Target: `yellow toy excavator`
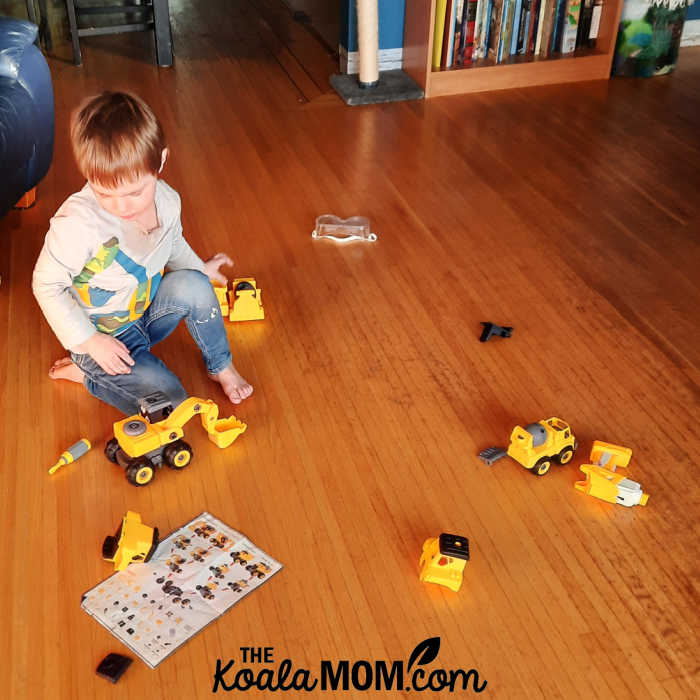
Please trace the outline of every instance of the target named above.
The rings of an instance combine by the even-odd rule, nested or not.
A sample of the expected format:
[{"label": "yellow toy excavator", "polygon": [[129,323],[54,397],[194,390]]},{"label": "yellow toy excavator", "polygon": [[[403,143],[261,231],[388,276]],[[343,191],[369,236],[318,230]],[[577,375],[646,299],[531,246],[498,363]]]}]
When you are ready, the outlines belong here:
[{"label": "yellow toy excavator", "polygon": [[133,485],[144,486],[153,480],[156,468],[165,463],[169,468],[182,469],[189,464],[193,455],[191,446],[183,440],[183,425],[198,413],[210,440],[220,448],[229,447],[248,426],[234,417],[218,419],[218,406],[211,400],[189,397],[173,410],[172,404],[162,392],[154,392],[139,401],[139,414],[114,423],[114,437],[107,442],[105,453],[108,459],[124,468],[127,480]]}]

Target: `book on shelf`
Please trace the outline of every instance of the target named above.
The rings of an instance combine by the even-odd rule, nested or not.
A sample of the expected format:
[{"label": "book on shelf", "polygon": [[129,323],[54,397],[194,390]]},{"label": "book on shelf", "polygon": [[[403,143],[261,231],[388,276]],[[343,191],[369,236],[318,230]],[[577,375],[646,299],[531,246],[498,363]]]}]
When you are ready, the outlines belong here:
[{"label": "book on shelf", "polygon": [[455,22],[456,0],[447,0],[443,36],[443,41],[440,66],[443,69],[450,68],[452,65],[454,46],[454,28]]},{"label": "book on shelf", "polygon": [[489,29],[490,25],[490,18],[492,5],[491,0],[478,0],[477,5],[475,21],[474,48],[472,55],[473,60],[487,57]]},{"label": "book on shelf", "polygon": [[530,13],[532,5],[532,0],[522,0],[521,8],[520,21],[518,31],[518,36],[516,50],[518,54],[525,54],[527,51],[527,42],[528,26],[530,18]]},{"label": "book on shelf", "polygon": [[550,44],[550,54],[556,53],[560,51],[561,43],[561,37],[563,30],[563,25],[565,14],[567,0],[556,0],[556,7],[552,29],[552,34]]},{"label": "book on shelf", "polygon": [[514,0],[504,0],[502,15],[501,30],[501,35],[499,43],[498,56],[498,62],[502,62],[503,60],[507,59],[510,54],[510,42],[512,27],[514,8]]},{"label": "book on shelf", "polygon": [[536,54],[535,48],[537,39],[537,33],[540,23],[540,0],[532,0],[532,6],[530,9],[530,22],[527,29],[527,48],[525,49],[525,53]]},{"label": "book on shelf", "polygon": [[539,55],[545,57],[549,57],[551,50],[551,43],[558,0],[546,0],[545,5],[545,11],[543,16],[541,40]]},{"label": "book on shelf", "polygon": [[539,55],[541,51],[543,30],[548,4],[552,2],[552,0],[540,0],[540,6],[538,16],[536,40],[535,41],[534,54]]},{"label": "book on shelf", "polygon": [[575,51],[578,31],[578,25],[582,3],[581,0],[567,0],[564,23],[561,40],[561,50],[562,54],[567,54]]},{"label": "book on shelf", "polygon": [[432,65],[433,69],[439,70],[441,65],[442,51],[447,0],[437,0],[435,13],[434,24],[432,60]]},{"label": "book on shelf", "polygon": [[514,0],[514,6],[511,32],[510,51],[510,55],[516,55],[518,52],[518,40],[520,29],[521,16],[522,12],[523,0]]},{"label": "book on shelf", "polygon": [[464,63],[472,61],[474,50],[475,24],[476,24],[477,0],[465,0],[463,12],[464,17],[463,24],[463,30],[465,33],[465,43],[462,58]]},{"label": "book on shelf", "polygon": [[502,17],[504,5],[504,0],[491,0],[491,8],[488,37],[487,52],[488,58],[498,62],[498,52],[500,40]]},{"label": "book on shelf", "polygon": [[591,23],[587,43],[588,48],[595,48],[598,36],[603,4],[603,0],[595,0],[591,18]]},{"label": "book on shelf", "polygon": [[594,0],[582,0],[582,3],[577,31],[576,44],[576,48],[588,47],[588,35],[590,30],[592,15],[594,4]]},{"label": "book on shelf", "polygon": [[456,15],[455,40],[455,58],[454,63],[460,65],[464,64],[466,47],[466,36],[467,32],[466,21],[467,20],[466,13],[467,0],[459,0]]}]

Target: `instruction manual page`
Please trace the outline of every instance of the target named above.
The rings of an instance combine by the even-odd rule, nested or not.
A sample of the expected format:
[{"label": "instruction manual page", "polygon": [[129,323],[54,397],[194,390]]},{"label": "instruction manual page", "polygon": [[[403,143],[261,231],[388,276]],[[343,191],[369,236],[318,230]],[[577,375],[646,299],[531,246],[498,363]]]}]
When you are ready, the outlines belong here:
[{"label": "instruction manual page", "polygon": [[83,596],[81,607],[124,643],[150,667],[154,668],[190,638],[279,571],[282,565],[257,547],[246,537],[205,512],[173,533],[160,543],[149,563],[132,564],[108,578]]}]

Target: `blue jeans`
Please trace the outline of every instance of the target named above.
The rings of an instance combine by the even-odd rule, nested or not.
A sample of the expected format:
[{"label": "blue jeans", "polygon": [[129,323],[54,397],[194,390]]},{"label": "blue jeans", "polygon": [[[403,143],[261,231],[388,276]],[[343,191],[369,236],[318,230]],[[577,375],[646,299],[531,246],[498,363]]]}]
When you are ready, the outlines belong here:
[{"label": "blue jeans", "polygon": [[174,407],[181,403],[188,395],[177,376],[159,359],[150,352],[151,347],[166,338],[183,318],[191,335],[202,353],[208,374],[215,374],[226,368],[232,360],[219,303],[209,280],[203,273],[193,270],[177,270],[165,274],[151,304],[141,317],[116,336],[128,349],[134,362],[129,374],[107,374],[88,354],[71,354],[72,361],[85,373],[84,384],[90,393],[128,415],[138,414],[138,401],[154,391],[161,391],[170,399]]}]

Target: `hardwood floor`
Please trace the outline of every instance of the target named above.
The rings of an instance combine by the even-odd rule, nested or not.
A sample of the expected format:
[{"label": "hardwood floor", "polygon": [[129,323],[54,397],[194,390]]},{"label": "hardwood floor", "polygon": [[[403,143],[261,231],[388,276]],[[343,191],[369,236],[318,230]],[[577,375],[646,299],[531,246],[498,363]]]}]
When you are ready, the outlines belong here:
[{"label": "hardwood floor", "polygon": [[[425,670],[476,669],[486,698],[690,698],[698,696],[698,545],[700,421],[699,245],[700,49],[682,49],[677,72],[669,77],[550,87],[357,108],[346,107],[327,85],[336,65],[268,0],[191,2],[171,0],[176,62],[172,69],[156,69],[152,41],[146,33],[86,39],[81,69],[68,64],[69,45],[50,58],[57,109],[55,159],[34,208],[0,219],[1,416],[0,597],[4,604],[0,664],[9,698],[205,698],[212,691],[217,658],[241,668],[279,670],[283,658],[318,677],[321,660],[406,661],[420,641],[439,635],[440,655]],[[143,95],[162,118],[172,152],[163,176],[182,195],[184,231],[202,257],[226,250],[236,260],[234,274],[253,274],[264,294],[265,321],[227,326],[237,367],[256,389],[252,398],[232,410],[249,428],[231,448],[219,452],[194,421],[184,429],[196,456],[181,474],[164,469],[150,486],[135,489],[101,452],[119,415],[76,385],[49,381],[46,369],[63,353],[32,297],[29,280],[51,216],[64,199],[83,184],[71,160],[67,129],[70,110],[83,96],[108,88],[127,88]],[[82,594],[112,574],[100,546],[129,508],[166,535],[205,510],[246,534],[285,568],[152,671],[137,659],[114,689],[93,670],[108,652],[132,653],[79,608]],[[506,444],[512,427],[556,415],[569,422],[581,446],[572,464],[538,478],[507,458],[488,468],[476,458],[481,448]],[[651,495],[646,507],[625,508],[585,496],[573,488],[595,439],[632,447],[629,476]],[[469,537],[471,554],[460,593],[417,580],[422,542],[443,531]],[[186,329],[181,328],[156,349],[193,395],[213,398],[225,415],[233,408],[207,376]],[[316,215],[368,215],[379,241],[341,245],[310,238]],[[46,469],[79,437],[89,437],[95,448],[79,461],[49,477]],[[413,697],[417,691],[316,691],[288,697]],[[515,327],[511,338],[478,343],[482,320]],[[243,663],[243,647],[274,647],[272,665]]]}]

